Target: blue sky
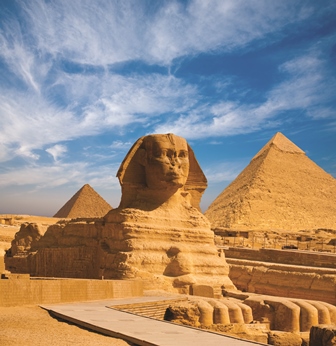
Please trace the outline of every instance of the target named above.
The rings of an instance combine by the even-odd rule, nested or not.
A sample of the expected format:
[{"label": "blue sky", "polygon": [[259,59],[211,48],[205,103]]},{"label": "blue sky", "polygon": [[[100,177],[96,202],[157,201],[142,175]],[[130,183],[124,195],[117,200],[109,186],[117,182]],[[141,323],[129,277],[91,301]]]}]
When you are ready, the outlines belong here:
[{"label": "blue sky", "polygon": [[201,203],[203,211],[240,172],[275,133],[280,131],[302,149],[308,157],[336,178],[336,2],[332,0],[257,0],[253,1],[225,0],[165,1],[53,0],[0,0],[0,213],[26,214],[52,216],[79,188],[88,183],[115,208],[120,202],[120,186],[115,176],[122,159],[137,138],[150,133],[174,133],[188,139],[208,180],[208,186]]}]

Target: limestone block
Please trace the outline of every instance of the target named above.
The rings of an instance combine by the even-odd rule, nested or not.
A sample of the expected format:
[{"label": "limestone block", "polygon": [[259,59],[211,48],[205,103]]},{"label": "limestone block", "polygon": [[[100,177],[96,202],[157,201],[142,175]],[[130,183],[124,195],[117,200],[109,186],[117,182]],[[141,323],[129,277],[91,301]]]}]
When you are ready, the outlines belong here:
[{"label": "limestone block", "polygon": [[336,304],[336,275],[320,274],[313,271],[309,272],[300,271],[300,267],[292,267],[288,269],[284,267],[277,266],[278,269],[267,268],[264,266],[247,266],[243,264],[231,263],[229,276],[238,289],[252,293],[266,294],[275,296],[290,297],[308,300],[313,300],[324,301],[332,304]]},{"label": "limestone block", "polygon": [[165,319],[172,322],[190,326],[199,327],[200,325],[199,318],[200,320],[200,311],[196,303],[193,303],[189,301],[181,301],[170,305],[167,310],[165,315]]},{"label": "limestone block", "polygon": [[[310,305],[314,306],[317,309],[318,313],[318,323],[314,323],[317,324],[331,324],[331,318],[330,313],[332,310],[330,312],[326,304],[328,303],[324,304],[323,302],[315,301],[308,301]],[[334,307],[330,305],[331,304],[327,304],[329,305],[332,307]],[[336,309],[334,306],[335,310],[336,310]]]},{"label": "limestone block", "polygon": [[233,323],[239,323],[244,324],[245,322],[243,313],[241,307],[236,303],[232,301],[226,300],[228,299],[224,299],[220,301],[222,302],[221,303],[227,306],[229,311],[230,322]]},{"label": "limestone block", "polygon": [[297,334],[287,332],[275,331],[270,331],[269,334],[268,339],[268,343],[269,345],[280,346],[301,346],[302,344],[302,338]]},{"label": "limestone block", "polygon": [[252,296],[244,300],[244,304],[250,306],[253,312],[253,316],[254,320],[261,322],[268,321],[270,328],[270,329],[274,329],[274,323],[275,315],[274,308],[270,305],[265,303],[265,302],[262,296]]},{"label": "limestone block", "polygon": [[197,300],[197,305],[200,312],[200,316],[199,321],[201,324],[205,326],[209,326],[213,324],[213,318],[214,310],[213,306],[204,300],[199,300],[198,302]]},{"label": "limestone block", "polygon": [[312,326],[318,324],[318,309],[311,304],[305,301],[301,300],[291,300],[292,302],[300,307],[300,330],[301,332],[305,332],[309,331]]},{"label": "limestone block", "polygon": [[244,318],[244,322],[247,324],[251,323],[253,320],[253,315],[251,307],[247,305],[240,302],[235,303],[239,306],[242,312],[243,318]]},{"label": "limestone block", "polygon": [[206,285],[192,285],[192,291],[193,295],[198,296],[213,298],[214,298],[214,291],[213,287]]},{"label": "limestone block", "polygon": [[285,298],[278,297],[264,296],[256,296],[252,295],[244,301],[244,304],[248,305],[252,308],[253,312],[254,318],[260,321],[265,317],[269,319],[270,323],[270,329],[275,330],[298,333],[300,332],[300,307],[292,302]]},{"label": "limestone block", "polygon": [[281,298],[278,301],[269,299],[265,299],[265,303],[270,305],[275,309],[274,328],[275,330],[286,331],[296,333],[300,333],[300,307],[289,301]]},{"label": "limestone block", "polygon": [[325,302],[320,302],[325,306],[326,306],[329,311],[330,319],[331,323],[336,324],[336,306],[333,305]]},{"label": "limestone block", "polygon": [[229,310],[227,306],[218,301],[212,300],[208,301],[208,303],[212,305],[214,309],[213,318],[213,323],[216,324],[224,324],[222,325],[230,324],[230,321]]},{"label": "limestone block", "polygon": [[310,331],[309,342],[309,346],[332,346],[336,345],[336,326],[334,325],[320,324],[321,325],[313,326]]}]

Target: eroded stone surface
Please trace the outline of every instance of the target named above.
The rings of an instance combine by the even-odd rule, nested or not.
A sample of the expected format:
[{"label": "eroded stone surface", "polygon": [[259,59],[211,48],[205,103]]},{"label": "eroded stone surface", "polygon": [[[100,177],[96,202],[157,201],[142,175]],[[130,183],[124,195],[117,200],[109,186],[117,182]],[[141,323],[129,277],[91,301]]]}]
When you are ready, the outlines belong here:
[{"label": "eroded stone surface", "polygon": [[263,294],[287,297],[294,297],[298,298],[324,301],[332,304],[336,304],[336,271],[333,269],[323,271],[314,268],[309,270],[298,266],[276,266],[272,267],[271,264],[267,268],[267,263],[255,263],[255,264],[242,261],[233,262],[229,260],[230,266],[230,278],[239,290]]},{"label": "eroded stone surface", "polygon": [[151,135],[139,139],[132,148],[124,160],[117,174],[122,187],[122,199],[119,207],[109,212],[104,218],[105,224],[101,235],[109,249],[109,253],[118,252],[117,256],[123,255],[121,262],[118,258],[107,262],[104,266],[104,277],[117,276],[121,278],[139,278],[148,279],[154,274],[165,277],[171,281],[175,287],[189,286],[196,283],[205,283],[209,285],[217,285],[233,286],[228,277],[228,267],[224,257],[218,256],[209,222],[199,211],[199,200],[207,184],[204,174],[199,166],[192,150],[184,139],[174,135]]},{"label": "eroded stone surface", "polygon": [[318,325],[311,328],[309,339],[309,346],[335,346],[336,344],[336,327],[335,325],[331,325],[321,324],[322,325]]},{"label": "eroded stone surface", "polygon": [[280,346],[302,346],[302,339],[299,334],[277,331],[271,331],[269,334],[268,343],[269,345]]}]

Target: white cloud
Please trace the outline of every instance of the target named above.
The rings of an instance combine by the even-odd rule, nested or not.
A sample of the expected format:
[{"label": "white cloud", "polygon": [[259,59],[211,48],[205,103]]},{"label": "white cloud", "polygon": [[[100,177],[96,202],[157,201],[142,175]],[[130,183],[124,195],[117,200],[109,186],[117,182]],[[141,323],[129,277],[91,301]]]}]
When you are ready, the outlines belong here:
[{"label": "white cloud", "polygon": [[119,149],[117,150],[124,149],[130,149],[133,144],[134,143],[128,142],[130,141],[125,142],[119,141],[121,140],[116,140],[115,142],[114,140],[110,146],[110,148],[115,149]]},{"label": "white cloud", "polygon": [[[312,9],[304,6],[300,7],[291,2],[285,1],[279,2],[261,1],[217,0],[210,1],[197,0],[186,3],[171,1],[162,6],[154,19],[151,28],[154,44],[150,47],[151,59],[168,64],[175,58],[185,55],[217,50],[228,51],[246,46],[252,42],[270,34],[274,34],[280,29],[296,21],[304,20],[312,14]],[[271,41],[278,38],[274,35]]]},{"label": "white cloud", "polygon": [[156,133],[166,133],[171,132],[190,139],[227,136],[252,132],[259,128],[263,119],[258,118],[254,116],[255,105],[241,105],[236,104],[234,108],[232,102],[222,102],[212,106],[204,106],[189,113],[189,114],[181,116],[173,122],[166,123],[158,125],[155,130]]},{"label": "white cloud", "polygon": [[51,2],[37,1],[24,1],[20,3],[25,21],[25,28],[32,37],[37,50],[44,54],[48,54],[55,58],[61,57],[84,64],[107,65],[130,60],[143,60],[148,62],[169,65],[173,59],[189,54],[196,54],[211,50],[230,50],[247,45],[253,41],[274,33],[285,26],[308,18],[314,10],[311,6],[303,4],[299,5],[290,1],[272,2],[265,0],[257,0],[248,2],[240,0],[214,0],[210,1],[196,0],[187,2],[169,1],[157,3],[142,1],[120,1],[60,0]]},{"label": "white cloud", "polygon": [[[306,18],[313,12],[307,7],[297,6],[291,2],[254,1],[248,4],[242,1],[208,1],[198,0],[182,3],[175,1],[163,2],[147,11],[146,2],[138,1],[122,2],[81,0],[49,2],[37,0],[19,2],[25,18],[19,22],[10,17],[3,22],[3,30],[0,34],[0,54],[11,71],[27,88],[18,92],[4,84],[0,86],[0,116],[3,121],[1,125],[0,140],[6,148],[0,159],[5,160],[15,154],[38,159],[35,149],[42,149],[58,142],[101,133],[109,129],[117,131],[132,124],[146,127],[153,122],[150,118],[170,114],[168,124],[157,126],[157,132],[175,132],[190,138],[198,138],[248,132],[259,128],[265,120],[280,111],[297,107],[310,107],[309,114],[316,116],[320,115],[317,105],[315,88],[323,86],[323,77],[316,72],[320,60],[313,56],[294,60],[282,65],[282,71],[293,76],[269,92],[268,100],[262,105],[241,106],[231,102],[222,102],[210,108],[197,104],[201,99],[195,86],[189,85],[174,77],[155,74],[122,76],[112,74],[107,70],[94,74],[68,74],[59,70],[59,62],[78,62],[95,66],[136,59],[167,65],[176,57],[214,50],[228,50],[246,45],[254,40],[276,31],[292,22]],[[178,114],[184,114],[177,120],[171,121]]]},{"label": "white cloud", "polygon": [[254,132],[263,128],[277,127],[281,121],[279,117],[286,111],[297,111],[305,116],[320,118],[334,117],[335,113],[332,108],[325,105],[334,100],[334,93],[336,85],[336,79],[329,76],[325,62],[317,51],[313,51],[286,62],[279,67],[282,81],[272,87],[265,95],[265,102],[260,104],[225,101],[207,106],[206,104],[192,109],[171,122],[161,123],[156,126],[155,132],[160,133],[172,132],[190,139],[227,136]]},{"label": "white cloud", "polygon": [[97,186],[108,186],[116,190],[119,190],[119,185],[118,181],[115,177],[118,168],[118,164],[101,165],[98,170],[95,165],[84,162],[63,163],[56,161],[53,165],[45,166],[27,165],[18,169],[9,169],[5,172],[1,174],[0,184],[0,188],[12,186],[25,186],[30,185],[35,186],[38,190],[42,190],[46,188],[51,188],[75,182],[79,185],[83,185],[87,183]]},{"label": "white cloud", "polygon": [[[25,157],[34,156],[33,149],[42,149],[46,146],[62,141],[75,139],[80,137],[102,133],[108,130],[116,131],[120,128],[136,124],[145,124],[150,121],[150,117],[156,117],[162,113],[183,111],[192,107],[197,97],[197,90],[193,87],[172,76],[153,75],[125,77],[114,75],[107,75],[100,78],[96,76],[82,76],[78,75],[68,79],[65,88],[65,93],[73,100],[65,107],[60,106],[34,92],[21,93],[6,89],[0,86],[0,116],[2,120],[0,127],[0,140],[9,152],[3,159],[10,157],[10,152],[14,153],[13,148],[21,148],[15,152]],[[61,84],[65,77],[60,76],[60,80],[55,84]]]},{"label": "white cloud", "polygon": [[18,93],[0,88],[1,93],[0,98],[0,116],[1,120],[0,127],[0,140],[10,153],[22,156],[38,158],[33,152],[34,149],[43,148],[44,145],[67,139],[71,129],[75,129],[77,121],[75,117],[67,111],[58,108],[42,99],[33,93]]},{"label": "white cloud", "polygon": [[223,182],[230,182],[235,179],[242,170],[247,166],[248,162],[247,160],[235,161],[228,161],[222,162],[217,162],[216,165],[210,168],[204,168],[204,172],[207,178],[209,185],[218,183]]},{"label": "white cloud", "polygon": [[40,156],[34,153],[33,154],[32,148],[31,148],[28,146],[22,145],[15,151],[16,155],[30,159],[34,160],[38,160]]},{"label": "white cloud", "polygon": [[61,156],[62,158],[63,154],[67,152],[67,146],[58,144],[45,150],[47,152],[52,156],[55,161],[57,161]]},{"label": "white cloud", "polygon": [[44,166],[28,165],[24,167],[20,167],[20,170],[12,169],[14,170],[9,170],[1,175],[2,179],[0,179],[0,187],[3,187],[19,185],[23,186],[26,185],[36,185],[40,187],[48,186],[53,187],[61,185],[66,183],[70,180],[80,177],[80,172],[86,168],[86,164],[82,164],[66,165],[59,164],[51,166]]},{"label": "white cloud", "polygon": [[300,56],[287,62],[280,66],[280,71],[285,73],[287,78],[282,82],[277,85],[269,92],[267,101],[256,110],[257,115],[263,117],[266,113],[271,116],[283,111],[292,110],[300,110],[309,116],[316,118],[320,117],[323,118],[331,114],[325,104],[334,100],[334,92],[336,85],[336,78],[330,78],[328,70],[323,59],[319,57],[318,52],[313,52],[306,55]]}]

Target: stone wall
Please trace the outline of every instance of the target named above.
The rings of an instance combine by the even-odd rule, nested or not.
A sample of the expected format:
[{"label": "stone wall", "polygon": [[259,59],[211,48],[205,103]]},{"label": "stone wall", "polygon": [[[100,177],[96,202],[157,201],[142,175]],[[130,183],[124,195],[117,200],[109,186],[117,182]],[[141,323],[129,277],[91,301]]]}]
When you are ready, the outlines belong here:
[{"label": "stone wall", "polygon": [[264,263],[256,261],[241,260],[235,259],[226,259],[230,266],[230,270],[229,277],[238,289],[247,292],[276,296],[307,299],[314,300],[318,300],[333,304],[336,304],[336,270],[325,268],[312,268],[301,266],[286,265],[271,263]]},{"label": "stone wall", "polygon": [[50,304],[68,302],[105,299],[114,298],[123,298],[139,296],[143,296],[143,286],[141,281],[104,280],[60,279],[30,279],[28,275],[21,275],[9,274],[8,279],[4,279],[0,280],[0,306],[7,307],[12,306],[38,304]]},{"label": "stone wall", "polygon": [[266,249],[259,249],[237,248],[230,247],[228,248],[224,248],[226,258],[233,258],[250,260],[267,262],[288,264],[295,265],[299,265],[316,267],[331,268],[336,268],[336,254],[329,253],[325,253],[309,251],[288,250]]}]

